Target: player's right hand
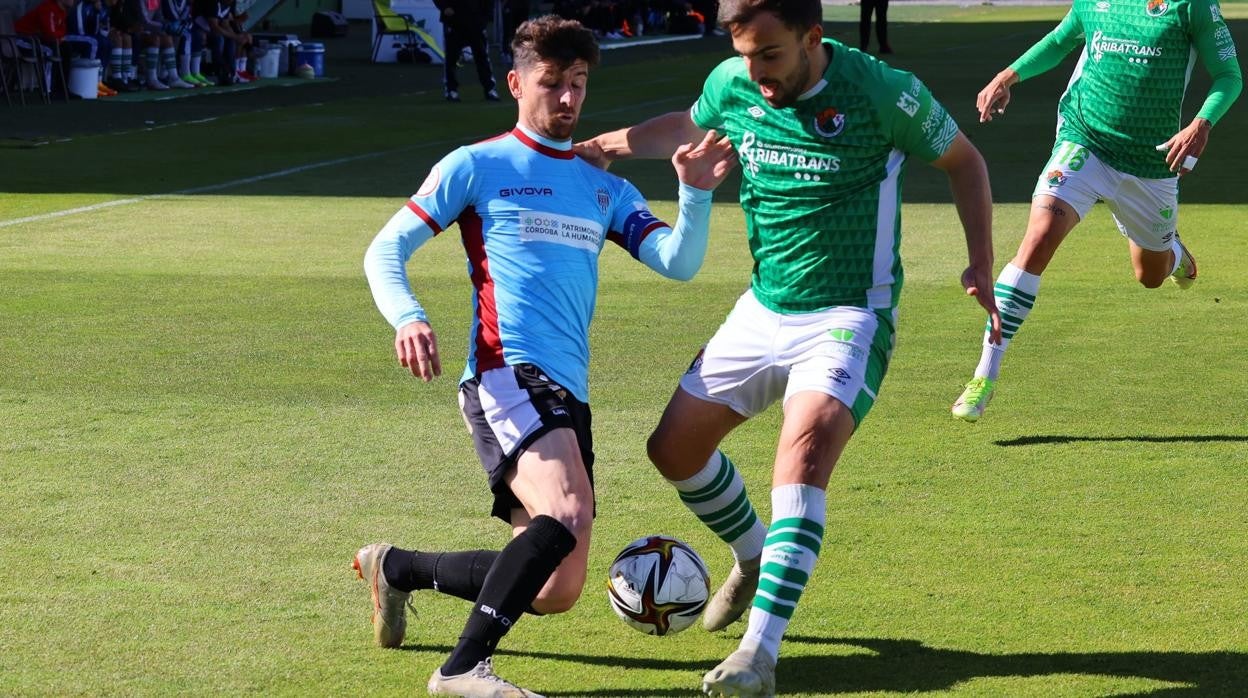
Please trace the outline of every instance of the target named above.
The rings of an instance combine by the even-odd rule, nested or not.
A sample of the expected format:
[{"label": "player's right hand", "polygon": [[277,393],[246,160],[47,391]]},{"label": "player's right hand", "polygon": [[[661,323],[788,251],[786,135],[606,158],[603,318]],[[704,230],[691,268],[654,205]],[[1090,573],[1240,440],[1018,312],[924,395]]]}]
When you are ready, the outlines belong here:
[{"label": "player's right hand", "polygon": [[417,321],[403,326],[396,332],[395,349],[400,365],[409,368],[412,374],[426,382],[442,374],[436,336],[428,322]]},{"label": "player's right hand", "polygon": [[1018,74],[1014,71],[1007,68],[994,77],[978,95],[976,105],[979,115],[980,123],[990,122],[995,115],[1003,115],[1010,100],[1010,89],[1012,85],[1018,82]]},{"label": "player's right hand", "polygon": [[706,132],[702,140],[698,144],[687,143],[678,147],[671,160],[681,182],[698,189],[711,190],[719,185],[737,163],[736,152],[727,136],[722,137],[713,129]]},{"label": "player's right hand", "polygon": [[961,281],[967,295],[974,297],[989,316],[989,342],[1000,346],[1002,339],[1001,319],[999,310],[995,302],[994,281],[991,271],[991,264],[984,266],[973,264],[963,271]]}]

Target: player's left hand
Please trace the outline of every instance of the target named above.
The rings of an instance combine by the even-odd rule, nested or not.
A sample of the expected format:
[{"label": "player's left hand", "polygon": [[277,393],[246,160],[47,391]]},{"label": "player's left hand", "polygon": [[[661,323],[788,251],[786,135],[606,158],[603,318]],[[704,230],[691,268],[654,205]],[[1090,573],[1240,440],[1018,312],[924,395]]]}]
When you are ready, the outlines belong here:
[{"label": "player's left hand", "polygon": [[601,170],[607,170],[611,162],[605,151],[596,140],[593,139],[573,144],[573,150],[575,154]]},{"label": "player's left hand", "polygon": [[[1207,144],[1211,125],[1207,120],[1197,117],[1190,124],[1163,143],[1157,146],[1157,150],[1166,152],[1166,163],[1170,170],[1180,176],[1189,172],[1194,164],[1195,159],[1201,155]],[[1191,156],[1191,163],[1186,159]]]},{"label": "player's left hand", "polygon": [[989,341],[993,344],[1001,344],[1001,317],[995,301],[994,282],[990,266],[986,267],[973,265],[967,267],[962,274],[961,281],[966,291],[967,295],[975,297],[980,304],[988,313],[991,327]]},{"label": "player's left hand", "polygon": [[711,190],[719,185],[736,164],[736,153],[727,136],[720,137],[714,129],[708,131],[699,144],[687,143],[678,147],[672,158],[672,162],[680,182],[699,189]]}]

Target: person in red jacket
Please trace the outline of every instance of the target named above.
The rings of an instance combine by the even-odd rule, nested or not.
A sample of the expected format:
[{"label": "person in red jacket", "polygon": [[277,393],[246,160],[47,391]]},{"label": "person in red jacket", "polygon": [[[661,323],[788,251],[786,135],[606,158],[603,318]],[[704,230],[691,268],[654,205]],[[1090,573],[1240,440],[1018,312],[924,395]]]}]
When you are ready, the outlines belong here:
[{"label": "person in red jacket", "polygon": [[[38,39],[41,45],[25,47],[32,51],[42,51],[44,56],[50,58],[55,54],[59,45],[67,35],[67,21],[68,11],[76,0],[44,0],[14,23],[14,31],[19,34],[30,35]],[[52,75],[56,76],[55,89],[68,92],[63,82],[63,74],[59,71],[50,71],[53,75],[45,73],[44,82],[51,84]]]},{"label": "person in red jacket", "polygon": [[14,28],[17,33],[36,36],[45,44],[51,46],[58,44],[63,40],[67,33],[67,12],[74,4],[73,0],[45,0],[15,22]]}]

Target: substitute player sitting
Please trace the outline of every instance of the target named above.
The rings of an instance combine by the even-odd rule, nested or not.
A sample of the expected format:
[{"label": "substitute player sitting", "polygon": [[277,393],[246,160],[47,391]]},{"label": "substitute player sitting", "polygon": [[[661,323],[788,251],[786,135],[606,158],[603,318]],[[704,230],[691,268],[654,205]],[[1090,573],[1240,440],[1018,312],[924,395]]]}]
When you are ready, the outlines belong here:
[{"label": "substitute player sitting", "polygon": [[[1128,243],[1136,278],[1146,288],[1158,288],[1169,275],[1184,290],[1197,280],[1197,262],[1178,237],[1178,176],[1190,171],[1206,146],[1210,131],[1243,89],[1236,48],[1216,0],[1077,0],[1058,27],[995,77],[977,96],[981,123],[1004,114],[1012,86],[1056,67],[1074,48],[1084,47],[1069,86],[1059,102],[1056,145],[1035,186],[1027,230],[1016,254],[996,279],[995,296],[1003,318],[999,342],[986,334],[975,374],[951,409],[954,417],[973,422],[981,417],[994,394],[1004,353],[1035,304],[1042,274],[1067,234],[1086,216],[1097,200],[1105,200]],[[1213,79],[1211,89],[1195,118],[1181,130],[1181,107],[1196,55]]]},{"label": "substitute player sitting", "polygon": [[414,589],[433,589],[474,602],[457,646],[427,684],[433,694],[492,698],[536,695],[496,676],[490,660],[499,641],[526,610],[555,614],[572,608],[584,586],[594,511],[593,454],[588,389],[588,331],[596,300],[599,256],[608,240],[665,277],[690,279],[701,265],[707,242],[711,193],[733,166],[732,146],[710,134],[696,145],[684,144],[671,159],[680,181],[678,217],[674,228],[656,219],[635,186],[576,157],[570,140],[585,96],[589,70],[600,56],[592,34],[577,22],[550,16],[522,23],[513,41],[514,68],[506,78],[520,113],[517,126],[501,136],[453,151],[439,162],[411,200],[382,229],[366,253],[365,268],[378,308],[396,330],[395,347],[400,363],[427,382],[442,372],[437,340],[427,315],[410,290],[404,265],[415,250],[456,221],[467,255],[474,296],[468,362],[460,382],[460,405],[495,498],[491,513],[511,525],[514,537],[501,551],[415,552],[378,542],[360,549],[353,564],[372,589],[375,638],[381,646],[398,647],[405,633],[404,605]]}]

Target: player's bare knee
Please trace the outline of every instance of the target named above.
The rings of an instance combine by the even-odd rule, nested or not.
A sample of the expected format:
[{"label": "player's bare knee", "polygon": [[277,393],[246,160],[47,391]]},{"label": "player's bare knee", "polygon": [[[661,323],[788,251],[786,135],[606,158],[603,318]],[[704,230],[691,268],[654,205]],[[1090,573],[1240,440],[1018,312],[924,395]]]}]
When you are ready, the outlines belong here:
[{"label": "player's bare knee", "polygon": [[573,608],[579,599],[584,585],[583,575],[578,584],[569,579],[569,581],[547,586],[534,600],[532,604],[533,609],[543,614],[555,614],[567,612]]}]

